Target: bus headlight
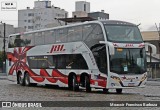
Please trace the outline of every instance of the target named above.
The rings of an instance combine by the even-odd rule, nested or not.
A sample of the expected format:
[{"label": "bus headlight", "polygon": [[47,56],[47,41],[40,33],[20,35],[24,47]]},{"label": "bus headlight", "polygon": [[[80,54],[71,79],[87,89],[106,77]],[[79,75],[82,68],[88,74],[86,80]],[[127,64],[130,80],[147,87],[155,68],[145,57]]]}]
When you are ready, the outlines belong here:
[{"label": "bus headlight", "polygon": [[121,82],[120,78],[115,76],[111,76],[112,79],[118,82]]},{"label": "bus headlight", "polygon": [[140,81],[143,82],[147,77],[147,75],[145,73],[144,75],[141,79]]}]

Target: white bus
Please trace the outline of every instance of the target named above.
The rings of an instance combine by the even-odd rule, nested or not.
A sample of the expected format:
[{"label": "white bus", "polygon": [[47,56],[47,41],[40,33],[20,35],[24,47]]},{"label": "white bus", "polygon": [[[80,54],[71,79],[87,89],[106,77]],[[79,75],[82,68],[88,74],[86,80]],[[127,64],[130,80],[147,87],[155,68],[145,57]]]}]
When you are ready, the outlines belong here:
[{"label": "white bus", "polygon": [[120,21],[110,20],[105,21],[93,21],[63,26],[45,29],[22,33],[10,35],[9,38],[9,42],[7,54],[7,68],[8,76],[9,80],[17,81],[17,84],[28,86],[32,85],[41,84],[46,84],[57,85],[61,87],[68,87],[74,91],[78,91],[80,87],[86,89],[87,93],[91,91],[91,88],[102,89],[105,91],[108,91],[108,89],[116,89],[117,93],[122,93],[122,88],[144,87],[146,83],[147,77],[147,73],[146,56],[145,51],[148,47],[148,46],[152,46],[152,51],[154,54],[156,49],[154,45],[143,42],[142,37],[139,30],[137,26],[131,23]]}]

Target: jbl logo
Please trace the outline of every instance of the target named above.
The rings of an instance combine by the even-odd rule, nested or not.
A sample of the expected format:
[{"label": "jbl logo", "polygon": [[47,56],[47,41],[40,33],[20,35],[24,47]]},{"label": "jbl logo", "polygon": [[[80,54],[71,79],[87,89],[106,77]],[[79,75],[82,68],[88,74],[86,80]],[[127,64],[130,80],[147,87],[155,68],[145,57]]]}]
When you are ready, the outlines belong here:
[{"label": "jbl logo", "polygon": [[65,45],[53,45],[50,51],[50,53],[57,52],[65,51],[64,46]]},{"label": "jbl logo", "polygon": [[125,48],[126,47],[133,47],[133,44],[126,44]]}]

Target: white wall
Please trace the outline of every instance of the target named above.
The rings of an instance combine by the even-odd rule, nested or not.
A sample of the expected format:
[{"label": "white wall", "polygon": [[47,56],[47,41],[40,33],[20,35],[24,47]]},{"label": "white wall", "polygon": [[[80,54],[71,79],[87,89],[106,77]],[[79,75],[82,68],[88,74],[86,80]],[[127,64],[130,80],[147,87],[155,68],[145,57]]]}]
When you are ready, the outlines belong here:
[{"label": "white wall", "polygon": [[[46,27],[50,24],[57,24],[55,25],[56,27],[59,23],[55,18],[65,18],[65,13],[69,13],[68,12],[64,10],[57,7],[45,8],[44,7],[42,8],[37,8],[29,9],[19,10],[18,13],[18,27],[21,27],[26,28],[26,31],[39,30],[39,29],[48,28]],[[40,7],[41,7],[41,5],[40,3],[37,7],[40,5]],[[64,23],[60,23],[62,24],[64,25]]]},{"label": "white wall", "polygon": [[[76,4],[75,11],[84,11],[88,13],[90,12],[90,3],[85,1],[77,1]],[[85,6],[86,4],[86,8],[85,10]]]}]

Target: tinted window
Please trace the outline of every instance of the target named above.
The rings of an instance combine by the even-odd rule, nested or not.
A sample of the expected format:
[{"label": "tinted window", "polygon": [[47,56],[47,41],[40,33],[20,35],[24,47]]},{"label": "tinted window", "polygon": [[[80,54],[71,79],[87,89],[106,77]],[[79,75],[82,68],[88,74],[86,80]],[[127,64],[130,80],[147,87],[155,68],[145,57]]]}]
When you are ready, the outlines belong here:
[{"label": "tinted window", "polygon": [[110,68],[111,72],[114,72],[118,74],[142,74],[147,71],[146,66],[146,58],[145,49],[143,48],[135,49],[137,48],[132,49],[128,48],[121,49],[123,48],[115,48],[115,54],[111,56],[110,57]]},{"label": "tinted window", "polygon": [[20,39],[20,35],[16,35],[15,38],[14,42],[14,46],[19,46],[17,47],[23,46],[23,42],[22,44],[23,41]]},{"label": "tinted window", "polygon": [[21,35],[11,36],[9,39],[9,48],[16,47],[29,46],[33,46],[35,43],[35,39],[33,35],[31,34],[23,34]]},{"label": "tinted window", "polygon": [[76,54],[74,55],[67,55],[66,58],[66,68],[71,69],[88,69],[88,67],[85,60],[81,54]]},{"label": "tinted window", "polygon": [[65,59],[65,55],[57,55],[57,64],[56,68],[61,69],[65,69],[65,64],[66,66]]},{"label": "tinted window", "polygon": [[117,25],[105,25],[105,27],[107,35],[108,40],[114,42],[143,42],[143,40],[139,30],[138,27],[134,26],[120,25],[121,24]]},{"label": "tinted window", "polygon": [[84,25],[83,28],[83,40],[89,48],[90,48],[95,45],[100,43],[98,42],[100,41],[104,41],[104,38],[102,30],[100,26],[101,25],[95,24],[91,24],[87,25]]},{"label": "tinted window", "polygon": [[29,68],[30,67],[32,69],[37,69],[37,62],[38,64],[36,57],[28,57]]},{"label": "tinted window", "polygon": [[14,47],[14,42],[15,38],[12,36],[10,36],[9,39],[8,47],[10,48]]},{"label": "tinted window", "polygon": [[33,34],[27,34],[23,35],[25,37],[22,37],[24,45],[27,46],[31,46],[35,45],[35,38]]},{"label": "tinted window", "polygon": [[88,69],[88,68],[87,64],[85,60],[81,54],[76,54],[72,55],[62,55],[46,56],[31,56],[27,57],[29,66],[32,69],[42,69],[40,68],[47,69],[55,69],[53,68],[60,69]]},{"label": "tinted window", "polygon": [[105,73],[107,73],[107,59],[106,50],[106,46],[103,44],[99,44],[95,46],[91,49],[95,58],[97,65],[100,71],[100,72]]},{"label": "tinted window", "polygon": [[55,63],[52,56],[32,56],[28,57],[28,59],[29,67],[33,69],[39,69],[43,68],[44,69],[51,68],[55,68]]}]

